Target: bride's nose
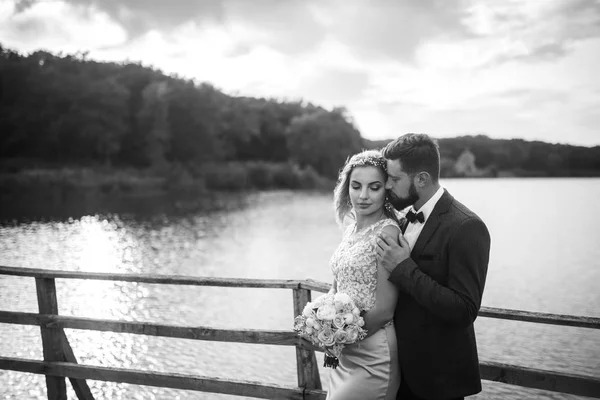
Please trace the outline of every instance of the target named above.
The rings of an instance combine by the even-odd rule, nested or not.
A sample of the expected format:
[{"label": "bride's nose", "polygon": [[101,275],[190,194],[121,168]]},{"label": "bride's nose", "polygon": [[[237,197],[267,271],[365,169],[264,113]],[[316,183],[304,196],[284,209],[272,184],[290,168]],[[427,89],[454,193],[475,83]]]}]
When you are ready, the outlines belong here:
[{"label": "bride's nose", "polygon": [[363,188],[360,193],[359,198],[359,199],[364,200],[368,199],[368,192],[367,188]]}]

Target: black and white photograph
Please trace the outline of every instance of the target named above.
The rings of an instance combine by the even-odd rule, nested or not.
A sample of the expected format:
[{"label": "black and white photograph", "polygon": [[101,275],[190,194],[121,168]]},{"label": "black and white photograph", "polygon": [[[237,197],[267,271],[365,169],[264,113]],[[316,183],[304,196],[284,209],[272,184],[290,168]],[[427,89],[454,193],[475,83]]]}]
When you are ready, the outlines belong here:
[{"label": "black and white photograph", "polygon": [[583,400],[600,397],[600,0],[0,0],[0,400],[228,400],[245,399],[336,400]]}]

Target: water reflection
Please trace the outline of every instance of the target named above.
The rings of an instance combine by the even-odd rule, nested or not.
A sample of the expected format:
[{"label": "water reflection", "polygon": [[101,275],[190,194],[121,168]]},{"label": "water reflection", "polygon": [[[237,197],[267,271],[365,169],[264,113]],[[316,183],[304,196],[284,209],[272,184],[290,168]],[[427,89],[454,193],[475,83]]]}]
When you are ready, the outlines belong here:
[{"label": "water reflection", "polygon": [[[110,214],[55,221],[4,224],[0,229],[0,265],[85,271],[255,278],[332,280],[328,261],[342,234],[334,222],[329,195],[276,192],[253,194],[244,200],[245,207],[180,215],[161,215],[145,217]],[[451,192],[473,208],[486,220],[493,236],[493,252],[484,305],[597,316],[599,295],[593,284],[598,279],[598,259],[589,225],[600,222],[590,218],[576,226],[567,222],[568,234],[553,232],[556,225],[546,214],[530,216],[533,228],[525,223],[522,234],[507,217],[517,207],[507,206],[507,213],[501,214],[490,198],[506,206],[522,189],[520,181],[498,189],[496,181],[489,181],[484,199],[465,181],[447,183]],[[289,329],[293,317],[291,290],[247,289],[161,285],[125,282],[67,280],[57,280],[60,314],[85,317],[244,329]],[[294,348],[172,339],[116,333],[66,330],[78,360],[84,364],[261,381],[292,385],[297,384]],[[481,319],[476,323],[481,359],[595,375],[600,375],[600,337],[596,331]],[[226,396],[93,381],[89,381],[96,398],[127,399],[161,399],[230,398]],[[39,328],[0,324],[0,347],[1,355],[42,359]],[[30,278],[0,277],[0,305],[5,310],[37,312],[34,281]],[[0,371],[0,387],[9,387],[8,398],[45,398],[43,376]],[[524,395],[542,399],[571,398],[486,382],[486,391],[479,399],[520,398]],[[536,205],[551,200],[545,186],[533,191],[543,197],[530,199]],[[548,244],[556,240],[566,243],[566,252],[547,251]],[[600,181],[593,181],[595,192],[583,197],[590,199],[600,194]],[[322,370],[322,381],[326,385],[328,371]],[[533,237],[529,242],[520,239],[520,235]],[[600,211],[589,203],[584,209]],[[561,200],[547,206],[552,210]],[[571,193],[568,186],[560,192]]]}]

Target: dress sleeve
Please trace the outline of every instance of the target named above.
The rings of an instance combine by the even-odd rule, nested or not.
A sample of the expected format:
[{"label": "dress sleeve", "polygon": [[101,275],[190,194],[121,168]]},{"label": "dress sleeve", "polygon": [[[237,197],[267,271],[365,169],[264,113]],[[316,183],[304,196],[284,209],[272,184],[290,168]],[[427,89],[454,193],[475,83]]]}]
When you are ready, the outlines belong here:
[{"label": "dress sleeve", "polygon": [[390,218],[386,219],[382,223],[380,228],[379,231],[380,232],[387,226],[393,226],[399,229],[400,229],[400,227],[397,222]]}]

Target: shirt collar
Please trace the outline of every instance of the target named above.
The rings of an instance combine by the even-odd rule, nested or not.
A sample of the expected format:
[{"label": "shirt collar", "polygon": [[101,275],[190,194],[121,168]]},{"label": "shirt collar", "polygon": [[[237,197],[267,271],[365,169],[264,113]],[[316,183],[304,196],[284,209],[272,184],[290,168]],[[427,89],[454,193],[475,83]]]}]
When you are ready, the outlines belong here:
[{"label": "shirt collar", "polygon": [[[440,186],[440,187],[432,197],[418,210],[419,212],[423,212],[423,215],[426,222],[428,218],[431,214],[435,206],[444,193],[444,188]],[[412,212],[418,213],[416,212],[418,211],[414,209],[414,205],[410,208],[414,211]]]}]

